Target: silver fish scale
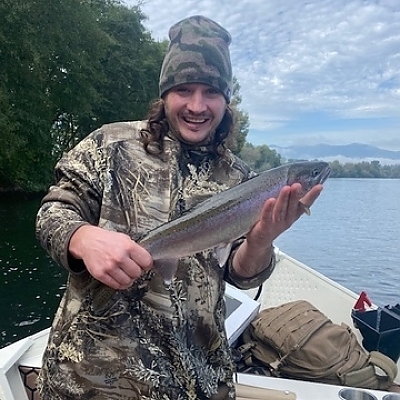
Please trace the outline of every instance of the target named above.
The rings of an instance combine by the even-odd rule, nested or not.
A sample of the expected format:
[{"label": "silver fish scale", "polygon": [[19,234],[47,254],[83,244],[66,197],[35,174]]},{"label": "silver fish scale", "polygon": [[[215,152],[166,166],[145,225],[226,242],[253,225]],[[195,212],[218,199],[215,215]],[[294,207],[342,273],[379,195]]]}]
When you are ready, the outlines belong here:
[{"label": "silver fish scale", "polygon": [[201,203],[180,217],[161,226],[149,232],[139,243],[152,254],[153,260],[168,259],[178,259],[198,252],[217,247],[222,244],[226,244],[246,234],[256,222],[265,201],[269,198],[277,197],[283,186],[297,182],[301,184],[304,194],[317,184],[322,183],[328,178],[330,171],[329,164],[325,162],[311,161],[285,164],[277,168],[266,171],[255,177],[232,188],[217,194]]}]

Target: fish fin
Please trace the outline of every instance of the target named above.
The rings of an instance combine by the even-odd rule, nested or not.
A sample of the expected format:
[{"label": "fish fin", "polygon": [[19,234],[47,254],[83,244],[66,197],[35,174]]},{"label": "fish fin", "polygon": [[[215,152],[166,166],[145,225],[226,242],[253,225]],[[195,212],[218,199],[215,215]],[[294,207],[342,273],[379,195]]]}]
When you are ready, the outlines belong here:
[{"label": "fish fin", "polygon": [[299,202],[300,204],[303,209],[304,213],[308,216],[312,215],[311,214],[310,208],[305,205],[300,201]]},{"label": "fish fin", "polygon": [[178,267],[178,263],[179,259],[159,259],[154,261],[153,269],[160,275],[163,280],[165,285],[168,286],[170,285],[176,273]]},{"label": "fish fin", "polygon": [[226,263],[229,257],[231,251],[232,245],[231,243],[225,244],[227,243],[223,243],[214,248],[214,251],[218,260],[220,268],[221,267],[223,267]]}]

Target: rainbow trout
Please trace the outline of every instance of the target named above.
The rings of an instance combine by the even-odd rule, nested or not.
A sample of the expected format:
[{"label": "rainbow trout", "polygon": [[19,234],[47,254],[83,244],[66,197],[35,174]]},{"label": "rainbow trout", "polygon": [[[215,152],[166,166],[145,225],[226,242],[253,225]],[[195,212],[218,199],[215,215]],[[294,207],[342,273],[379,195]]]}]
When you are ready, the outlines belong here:
[{"label": "rainbow trout", "polygon": [[301,184],[303,196],[315,185],[325,182],[331,171],[328,163],[319,161],[289,163],[264,172],[234,187],[214,195],[186,212],[181,216],[152,230],[138,242],[152,255],[154,262],[154,268],[161,276],[165,283],[169,284],[174,277],[179,259],[209,249],[214,249],[220,265],[224,265],[230,253],[231,242],[245,235],[254,225],[258,220],[262,207],[266,200],[272,197],[276,198],[283,187],[297,182]]}]

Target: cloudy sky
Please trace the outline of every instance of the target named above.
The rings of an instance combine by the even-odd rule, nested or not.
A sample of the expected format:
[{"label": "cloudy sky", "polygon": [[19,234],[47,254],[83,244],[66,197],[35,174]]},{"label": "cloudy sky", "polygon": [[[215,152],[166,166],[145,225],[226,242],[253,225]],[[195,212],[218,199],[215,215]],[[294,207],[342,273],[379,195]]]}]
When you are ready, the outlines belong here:
[{"label": "cloudy sky", "polygon": [[[169,26],[190,15],[200,14],[210,17],[228,29],[232,35],[231,54],[234,74],[240,83],[242,99],[241,108],[250,115],[250,133],[247,140],[256,145],[264,144],[284,146],[302,143],[309,144],[325,143],[338,144],[361,142],[393,150],[400,150],[400,0],[392,0],[177,0],[143,0],[141,8],[148,18],[145,25],[155,39],[167,39]],[[136,0],[124,0],[127,5],[136,5]]]}]

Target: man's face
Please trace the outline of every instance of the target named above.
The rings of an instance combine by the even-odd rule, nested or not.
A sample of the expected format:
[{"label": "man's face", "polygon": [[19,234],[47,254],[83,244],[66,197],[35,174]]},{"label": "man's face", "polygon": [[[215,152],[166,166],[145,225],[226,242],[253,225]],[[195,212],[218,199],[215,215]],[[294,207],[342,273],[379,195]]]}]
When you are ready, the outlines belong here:
[{"label": "man's face", "polygon": [[208,142],[211,135],[216,129],[220,123],[226,110],[227,104],[223,94],[219,91],[208,85],[197,83],[188,83],[179,85],[169,90],[164,99],[165,110],[170,126],[176,137],[184,142],[192,144],[203,144]]}]

